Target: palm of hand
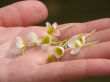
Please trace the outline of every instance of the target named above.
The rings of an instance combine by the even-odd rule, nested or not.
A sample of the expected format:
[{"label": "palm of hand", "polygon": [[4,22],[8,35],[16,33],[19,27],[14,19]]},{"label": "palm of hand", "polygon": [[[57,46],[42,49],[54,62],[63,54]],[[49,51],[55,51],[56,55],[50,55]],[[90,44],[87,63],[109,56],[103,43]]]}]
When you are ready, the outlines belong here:
[{"label": "palm of hand", "polygon": [[[24,28],[21,27],[9,28],[0,27],[0,81],[3,82],[53,82],[59,82],[65,80],[73,80],[78,79],[83,77],[92,76],[109,75],[110,73],[110,60],[109,62],[110,54],[110,50],[109,52],[110,46],[110,37],[109,39],[110,33],[110,28],[109,30],[110,24],[110,19],[99,19],[101,20],[91,21],[91,22],[72,24],[71,28],[64,31],[61,36],[62,39],[70,37],[74,35],[74,34],[85,33],[89,32],[94,29],[97,29],[98,33],[97,31],[93,36],[89,38],[90,41],[94,40],[98,40],[102,43],[100,43],[96,45],[85,48],[75,57],[71,56],[69,52],[71,50],[67,50],[66,54],[65,55],[61,60],[70,60],[68,61],[49,63],[47,65],[47,56],[49,52],[46,53],[39,49],[33,48],[26,50],[25,55],[21,56],[23,55],[16,49],[15,40],[17,36],[21,36],[25,38],[28,33],[31,32],[35,32],[42,36],[41,34],[46,30],[43,28],[32,27]],[[13,26],[26,26],[31,25],[35,23],[38,23],[43,20],[47,17],[47,10],[43,4],[41,2],[37,1],[22,1],[24,2],[19,2],[5,8],[0,9],[0,26],[4,26],[8,27]],[[22,21],[20,20],[20,16],[22,13]],[[10,11],[9,15],[6,11]],[[65,26],[64,24],[62,27]],[[40,12],[40,13],[37,12],[41,11]]]}]

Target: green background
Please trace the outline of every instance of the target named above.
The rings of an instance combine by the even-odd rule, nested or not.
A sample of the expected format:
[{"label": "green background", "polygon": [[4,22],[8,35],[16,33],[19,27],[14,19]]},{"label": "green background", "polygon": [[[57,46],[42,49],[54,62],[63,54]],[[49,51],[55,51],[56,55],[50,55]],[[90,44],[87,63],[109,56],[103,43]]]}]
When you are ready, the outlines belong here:
[{"label": "green background", "polygon": [[[47,5],[49,12],[49,16],[47,20],[45,20],[51,22],[55,22],[55,21],[59,23],[59,24],[71,22],[84,22],[92,20],[94,20],[102,18],[110,18],[110,0],[41,0]],[[80,81],[77,82],[110,82],[110,76],[106,76],[106,77],[89,78],[84,79]],[[8,5],[17,1],[21,1],[19,0],[0,0],[0,7],[2,7]]]}]

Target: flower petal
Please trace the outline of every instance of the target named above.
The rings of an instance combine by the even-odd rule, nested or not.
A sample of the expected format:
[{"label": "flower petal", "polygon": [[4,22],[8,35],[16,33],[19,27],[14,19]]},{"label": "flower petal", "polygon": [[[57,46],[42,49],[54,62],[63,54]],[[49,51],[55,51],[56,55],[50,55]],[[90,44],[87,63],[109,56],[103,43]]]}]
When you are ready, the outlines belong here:
[{"label": "flower petal", "polygon": [[41,47],[41,49],[45,51],[46,50],[48,49],[49,45],[45,44],[44,43]]},{"label": "flower petal", "polygon": [[48,22],[46,22],[46,26],[47,28],[51,28],[53,26]]},{"label": "flower petal", "polygon": [[84,36],[83,35],[82,40],[83,46],[86,42],[86,36]]},{"label": "flower petal", "polygon": [[56,29],[58,28],[58,24],[56,22],[52,24],[52,27]]},{"label": "flower petal", "polygon": [[36,43],[38,39],[38,37],[36,33],[32,32],[30,32],[28,36],[30,41],[33,43]]},{"label": "flower petal", "polygon": [[76,43],[77,43],[79,47],[82,47],[83,45],[81,41],[77,40],[76,39]]},{"label": "flower petal", "polygon": [[42,40],[41,44],[51,44],[51,36],[47,33],[45,33],[45,35],[43,39]]},{"label": "flower petal", "polygon": [[17,37],[16,40],[17,40],[16,44],[17,48],[24,48],[26,45],[24,41],[21,37]]},{"label": "flower petal", "polygon": [[78,48],[79,46],[76,41],[76,40],[72,41],[69,41],[68,43],[68,47],[71,48]]},{"label": "flower petal", "polygon": [[64,48],[60,46],[55,46],[57,47],[53,48],[53,54],[57,59],[62,57],[64,54]]},{"label": "flower petal", "polygon": [[75,48],[77,49],[73,49],[71,52],[72,55],[78,54],[80,52],[81,48]]}]

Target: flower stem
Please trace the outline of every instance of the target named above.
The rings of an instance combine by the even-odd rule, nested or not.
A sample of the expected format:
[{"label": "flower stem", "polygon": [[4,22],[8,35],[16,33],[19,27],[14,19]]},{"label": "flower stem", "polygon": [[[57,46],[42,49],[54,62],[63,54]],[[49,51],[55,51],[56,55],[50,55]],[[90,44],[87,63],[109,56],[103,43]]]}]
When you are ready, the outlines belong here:
[{"label": "flower stem", "polygon": [[71,27],[72,26],[74,25],[72,24],[69,25],[64,27],[63,27],[60,29],[58,30],[61,31]]},{"label": "flower stem", "polygon": [[63,43],[62,47],[64,48],[68,43],[68,40],[65,40]]},{"label": "flower stem", "polygon": [[86,43],[85,46],[88,46],[93,45],[99,43],[99,41],[93,41],[95,42]]},{"label": "flower stem", "polygon": [[94,29],[94,30],[87,34],[86,37],[87,38],[96,32],[96,29]]}]

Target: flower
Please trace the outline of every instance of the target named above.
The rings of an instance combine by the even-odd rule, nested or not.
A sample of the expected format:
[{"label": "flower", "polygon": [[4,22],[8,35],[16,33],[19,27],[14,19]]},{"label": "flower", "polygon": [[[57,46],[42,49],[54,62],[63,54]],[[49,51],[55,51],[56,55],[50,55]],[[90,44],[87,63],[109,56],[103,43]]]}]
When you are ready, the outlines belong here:
[{"label": "flower", "polygon": [[48,60],[51,61],[55,61],[55,59],[58,59],[59,62],[59,60],[63,55],[64,57],[64,48],[60,46],[57,46],[53,48],[50,55],[48,55]]},{"label": "flower", "polygon": [[46,26],[48,30],[47,31],[48,34],[52,36],[60,36],[60,31],[56,28],[58,28],[58,24],[56,22],[51,25],[49,22],[46,22]]},{"label": "flower", "polygon": [[30,41],[30,44],[36,44],[38,47],[41,43],[41,40],[37,34],[33,32],[30,32],[28,36]]},{"label": "flower", "polygon": [[64,48],[60,46],[57,46],[53,48],[52,53],[53,56],[58,59],[62,57],[64,54]]},{"label": "flower", "polygon": [[84,45],[86,41],[84,37],[85,36],[79,35],[75,35],[75,36],[71,38],[68,42],[68,47],[71,48],[72,48],[71,54],[77,54],[81,51],[80,50]]},{"label": "flower", "polygon": [[45,50],[47,49],[50,44],[51,46],[51,36],[47,33],[45,33],[45,35],[43,39],[41,41],[41,47],[44,51]]},{"label": "flower", "polygon": [[85,47],[86,46],[92,45],[98,43],[98,41],[94,41],[94,42],[87,43],[87,38],[93,34],[93,32],[94,34],[96,30],[94,30],[92,31],[86,35],[76,35],[71,38],[68,42],[68,47],[71,48],[72,48],[71,54],[78,54],[80,52],[81,48]]},{"label": "flower", "polygon": [[25,42],[21,37],[17,37],[16,40],[17,40],[16,44],[17,48],[22,49],[26,47],[26,43]]}]

